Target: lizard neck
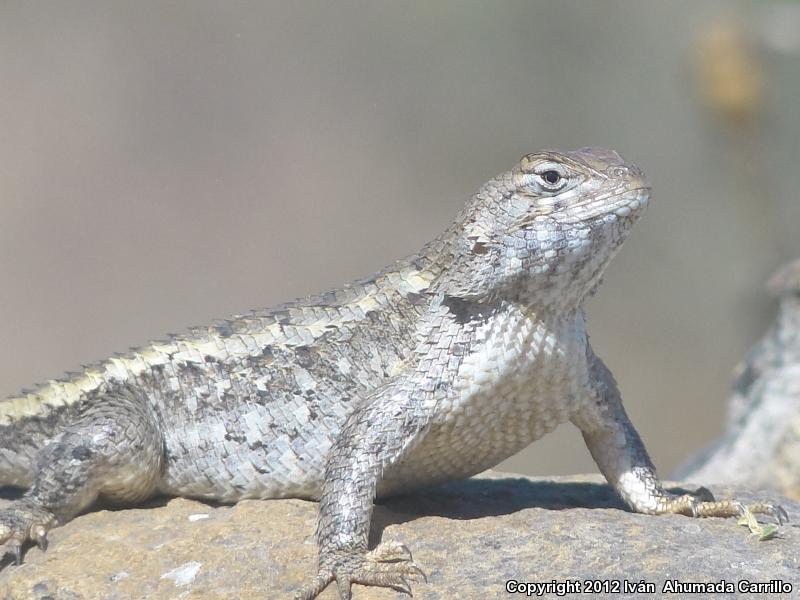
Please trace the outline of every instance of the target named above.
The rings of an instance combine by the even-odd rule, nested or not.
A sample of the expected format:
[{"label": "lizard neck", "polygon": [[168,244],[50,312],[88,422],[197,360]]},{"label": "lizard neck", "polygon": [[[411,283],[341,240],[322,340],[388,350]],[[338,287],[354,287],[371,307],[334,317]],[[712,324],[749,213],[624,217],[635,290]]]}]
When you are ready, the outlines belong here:
[{"label": "lizard neck", "polygon": [[600,284],[604,271],[626,239],[634,219],[609,215],[573,223],[565,223],[543,217],[538,225],[523,237],[492,245],[475,242],[469,230],[469,213],[465,213],[447,232],[426,246],[419,257],[428,270],[437,274],[435,289],[449,296],[472,302],[485,303],[502,300],[530,307],[541,312],[574,311]]}]

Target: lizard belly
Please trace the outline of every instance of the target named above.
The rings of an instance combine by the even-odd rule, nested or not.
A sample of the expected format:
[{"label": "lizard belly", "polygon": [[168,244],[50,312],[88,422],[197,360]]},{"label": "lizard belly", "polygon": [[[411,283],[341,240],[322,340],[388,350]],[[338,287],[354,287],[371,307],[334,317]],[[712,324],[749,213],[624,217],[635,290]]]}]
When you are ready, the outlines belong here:
[{"label": "lizard belly", "polygon": [[587,340],[582,316],[553,323],[547,323],[512,314],[499,323],[491,324],[483,334],[483,342],[461,362],[449,393],[438,401],[435,419],[428,430],[401,461],[387,470],[386,479],[379,488],[380,494],[467,477],[494,466],[553,430],[571,417],[583,399],[589,375],[585,357]]},{"label": "lizard belly", "polygon": [[166,366],[163,386],[151,386],[159,396],[155,405],[170,407],[160,411],[165,440],[166,462],[160,490],[168,494],[232,501],[248,498],[318,498],[324,478],[325,466],[333,443],[357,400],[366,396],[371,388],[383,382],[381,375],[399,361],[405,348],[389,346],[369,357],[341,352],[337,345],[300,350],[301,360],[296,350],[274,347],[264,361],[250,358],[246,369],[231,368],[232,358],[223,363],[206,362],[188,367],[173,363]]},{"label": "lizard belly", "polygon": [[[276,423],[274,404],[270,408],[254,403],[241,403],[227,416],[209,414],[200,419],[182,423],[179,435],[167,436],[168,459],[161,485],[161,492],[173,495],[206,498],[232,502],[247,498],[317,497],[323,480],[325,461],[333,441],[333,434],[338,427],[324,428],[317,422],[300,418],[309,411],[304,401],[296,400],[286,404],[287,423]],[[346,405],[341,405],[342,414],[322,416],[338,424],[346,418]]]}]

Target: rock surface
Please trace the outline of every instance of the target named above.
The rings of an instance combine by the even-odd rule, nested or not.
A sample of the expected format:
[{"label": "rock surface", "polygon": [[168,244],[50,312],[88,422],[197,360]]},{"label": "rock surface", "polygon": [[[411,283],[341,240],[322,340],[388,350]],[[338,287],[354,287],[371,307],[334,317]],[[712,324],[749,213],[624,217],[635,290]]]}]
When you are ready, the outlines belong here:
[{"label": "rock surface", "polygon": [[748,353],[738,368],[728,409],[727,424],[723,435],[690,459],[676,471],[675,477],[683,481],[704,481],[735,485],[743,483],[756,487],[767,485],[775,487],[791,498],[800,500],[800,258],[778,270],[771,278],[768,288],[780,300],[777,317],[765,335]]},{"label": "rock surface", "polygon": [[[597,475],[540,479],[491,472],[484,476],[411,496],[389,500],[376,507],[373,528],[374,539],[400,539],[412,549],[416,561],[427,570],[429,583],[414,584],[416,598],[508,598],[505,581],[542,582],[573,579],[646,581],[656,583],[657,594],[585,594],[581,597],[659,597],[664,579],[686,582],[766,582],[777,579],[793,586],[788,598],[800,594],[800,530],[791,523],[782,527],[778,538],[761,542],[733,519],[693,519],[681,516],[647,516],[626,512],[621,502]],[[313,536],[316,504],[299,500],[244,501],[234,506],[216,506],[185,499],[158,500],[144,508],[93,511],[51,532],[48,552],[30,549],[22,567],[13,567],[6,558],[0,576],[0,598],[5,600],[172,599],[286,599],[314,571],[316,558]],[[394,591],[354,586],[355,600],[404,598]],[[735,496],[746,501],[760,498],[742,489],[711,488],[717,497]],[[779,499],[794,521],[800,521],[800,504]],[[336,599],[335,589],[327,589],[321,599]],[[677,594],[669,597],[705,597]]]}]

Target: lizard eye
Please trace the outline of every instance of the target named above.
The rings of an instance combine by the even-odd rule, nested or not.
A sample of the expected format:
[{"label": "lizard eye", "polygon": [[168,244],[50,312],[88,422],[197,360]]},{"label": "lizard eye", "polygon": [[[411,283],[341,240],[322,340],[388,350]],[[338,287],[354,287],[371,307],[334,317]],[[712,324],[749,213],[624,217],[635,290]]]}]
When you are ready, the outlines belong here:
[{"label": "lizard eye", "polygon": [[556,192],[561,190],[567,185],[568,179],[562,169],[558,168],[554,165],[543,165],[535,174],[535,178],[539,186],[544,190],[548,192]]},{"label": "lizard eye", "polygon": [[557,184],[561,180],[561,175],[557,171],[553,170],[549,170],[544,172],[540,175],[543,180],[548,184],[553,186]]}]

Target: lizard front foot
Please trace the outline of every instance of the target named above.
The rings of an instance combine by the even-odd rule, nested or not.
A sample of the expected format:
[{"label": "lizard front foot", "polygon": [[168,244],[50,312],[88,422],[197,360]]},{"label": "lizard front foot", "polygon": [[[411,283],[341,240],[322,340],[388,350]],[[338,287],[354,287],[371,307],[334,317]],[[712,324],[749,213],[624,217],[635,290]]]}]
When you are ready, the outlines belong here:
[{"label": "lizard front foot", "polygon": [[788,515],[785,510],[779,505],[763,501],[747,505],[740,501],[732,499],[717,501],[707,488],[701,487],[695,493],[672,497],[666,503],[665,512],[684,514],[695,517],[745,517],[749,515],[761,514],[773,517],[779,525],[789,521]]},{"label": "lizard front foot", "polygon": [[313,581],[302,588],[295,596],[295,600],[312,600],[335,579],[341,600],[350,600],[352,596],[351,587],[353,583],[391,588],[397,591],[412,595],[409,579],[416,581],[419,577],[427,583],[427,577],[420,567],[414,562],[410,551],[405,545],[398,542],[387,542],[366,553],[344,550],[328,553],[322,559],[318,574]]},{"label": "lizard front foot", "polygon": [[28,541],[34,542],[44,551],[47,547],[47,532],[55,525],[56,519],[52,513],[33,504],[23,499],[0,511],[0,560],[7,554],[13,554],[16,566],[21,565],[23,556],[23,546]]}]

